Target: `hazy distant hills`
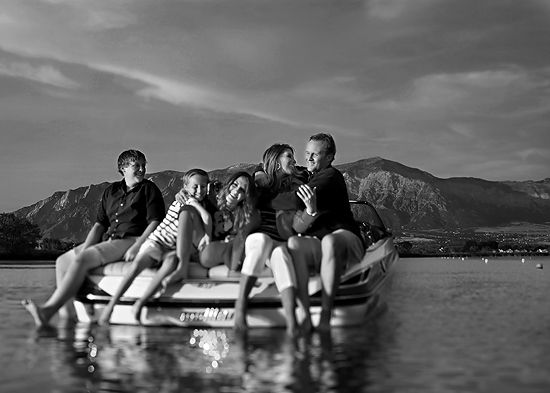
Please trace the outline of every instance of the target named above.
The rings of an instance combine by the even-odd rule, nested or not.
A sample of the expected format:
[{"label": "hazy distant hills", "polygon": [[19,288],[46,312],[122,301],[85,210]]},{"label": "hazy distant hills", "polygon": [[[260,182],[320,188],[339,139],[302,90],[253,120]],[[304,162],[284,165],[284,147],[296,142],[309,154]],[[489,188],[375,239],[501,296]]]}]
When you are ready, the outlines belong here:
[{"label": "hazy distant hills", "polygon": [[[514,182],[496,182],[473,178],[457,178],[441,179],[421,170],[377,157],[336,166],[344,173],[351,199],[366,199],[376,206],[388,225],[398,234],[401,230],[420,229],[460,229],[483,226],[487,227],[503,225],[518,221],[534,223],[550,222],[550,180]],[[56,192],[50,197],[15,212],[18,216],[24,216],[39,226],[46,237],[82,241],[94,221],[99,200],[108,182],[67,191]],[[181,188],[183,171],[164,171],[147,176],[161,188],[167,206],[172,202],[175,194]],[[224,180],[228,173],[235,170],[253,171],[257,164],[239,164],[228,168],[211,171],[210,178]]]}]

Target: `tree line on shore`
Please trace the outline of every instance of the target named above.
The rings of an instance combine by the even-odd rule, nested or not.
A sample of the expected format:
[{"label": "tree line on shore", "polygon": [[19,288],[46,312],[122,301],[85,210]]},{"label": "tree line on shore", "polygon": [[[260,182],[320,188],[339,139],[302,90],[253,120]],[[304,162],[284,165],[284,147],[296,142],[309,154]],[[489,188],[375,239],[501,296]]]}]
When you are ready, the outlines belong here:
[{"label": "tree line on shore", "polygon": [[[75,246],[74,242],[69,242],[58,239],[43,238],[39,227],[25,218],[19,217],[12,213],[0,213],[0,260],[33,260],[40,259],[45,260],[54,259],[59,255]],[[528,245],[522,244],[500,244],[495,240],[482,240],[469,239],[461,243],[450,245],[441,245],[436,242],[423,242],[397,241],[396,245],[401,256],[457,256],[518,255],[548,255],[548,246],[535,244]]]}]

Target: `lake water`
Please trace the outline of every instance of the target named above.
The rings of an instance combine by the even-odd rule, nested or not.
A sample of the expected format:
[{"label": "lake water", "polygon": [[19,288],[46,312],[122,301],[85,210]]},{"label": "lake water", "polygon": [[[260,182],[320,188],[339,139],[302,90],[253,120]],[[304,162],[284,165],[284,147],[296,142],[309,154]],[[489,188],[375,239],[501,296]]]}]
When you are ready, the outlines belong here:
[{"label": "lake water", "polygon": [[[315,392],[549,392],[550,387],[550,259],[517,258],[491,259],[486,263],[480,259],[402,259],[394,268],[392,277],[385,289],[384,300],[368,321],[360,327],[335,329],[327,337],[315,333],[307,340],[301,339],[296,342],[286,339],[283,329],[252,330],[247,340],[238,339],[231,330],[200,330],[176,328],[146,328],[121,326],[62,329],[36,332],[30,317],[18,302],[25,296],[43,301],[55,286],[53,268],[0,268],[1,301],[0,306],[0,392],[13,392]],[[542,263],[546,269],[536,269],[536,263]]]}]

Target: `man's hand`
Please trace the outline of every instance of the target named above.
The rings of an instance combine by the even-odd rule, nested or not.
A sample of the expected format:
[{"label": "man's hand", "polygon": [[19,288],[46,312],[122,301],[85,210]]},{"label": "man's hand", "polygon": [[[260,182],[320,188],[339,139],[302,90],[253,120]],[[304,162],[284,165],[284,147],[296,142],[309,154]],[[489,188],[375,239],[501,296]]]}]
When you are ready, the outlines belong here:
[{"label": "man's hand", "polygon": [[297,194],[304,203],[306,207],[306,212],[311,215],[317,214],[316,190],[316,188],[311,188],[309,185],[305,184],[298,187]]}]

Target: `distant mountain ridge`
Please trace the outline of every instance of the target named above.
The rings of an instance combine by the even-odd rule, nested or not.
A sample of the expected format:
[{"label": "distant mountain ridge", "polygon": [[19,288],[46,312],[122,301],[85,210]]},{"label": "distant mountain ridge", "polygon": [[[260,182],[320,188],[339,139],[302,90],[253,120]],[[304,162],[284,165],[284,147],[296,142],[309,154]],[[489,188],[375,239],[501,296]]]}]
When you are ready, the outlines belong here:
[{"label": "distant mountain ridge", "polygon": [[[497,182],[474,178],[438,178],[424,171],[378,157],[374,157],[336,166],[345,177],[351,199],[365,199],[376,206],[388,225],[397,233],[403,230],[418,229],[457,229],[482,226],[486,227],[502,225],[520,221],[534,223],[550,222],[550,179],[520,182],[514,181]],[[81,187],[74,190],[60,191],[30,206],[17,210],[15,214],[26,218],[40,227],[44,236],[78,242],[83,241],[95,218],[97,207],[103,191],[110,184],[106,182],[100,184]],[[177,191],[181,188],[183,172],[168,170],[146,176],[160,188],[167,206],[172,202]],[[231,171],[242,170],[251,173],[258,164],[241,163],[224,169],[213,170],[209,173],[211,178],[223,181]]]}]

